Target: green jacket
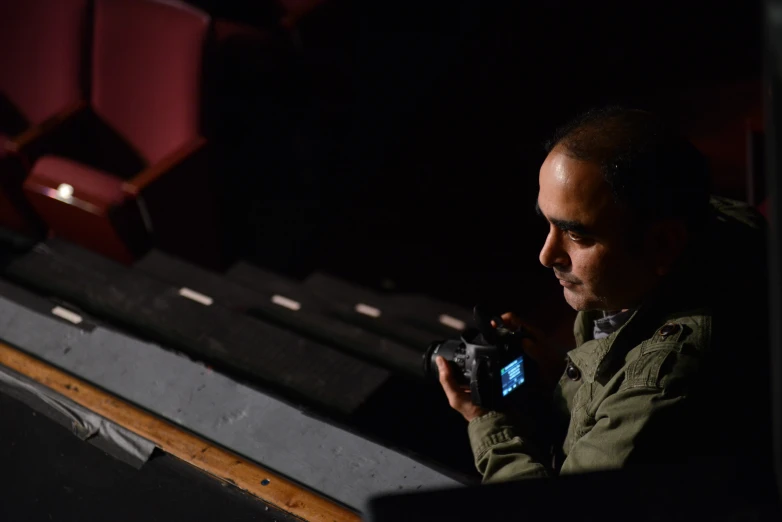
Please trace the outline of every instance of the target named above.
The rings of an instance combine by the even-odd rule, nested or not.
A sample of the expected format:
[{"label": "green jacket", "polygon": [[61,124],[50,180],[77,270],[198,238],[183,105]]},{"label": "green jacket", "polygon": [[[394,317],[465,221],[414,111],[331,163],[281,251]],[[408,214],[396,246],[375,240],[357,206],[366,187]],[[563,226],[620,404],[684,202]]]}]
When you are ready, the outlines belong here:
[{"label": "green jacket", "polygon": [[[486,482],[617,468],[724,453],[736,455],[765,440],[753,423],[760,417],[749,410],[763,405],[762,401],[754,402],[766,389],[757,377],[764,366],[747,357],[748,353],[764,354],[767,324],[752,315],[754,302],[745,300],[762,285],[764,219],[744,204],[714,197],[712,223],[695,253],[655,295],[649,297],[620,329],[605,339],[592,340],[594,313],[578,313],[574,329],[576,348],[567,353],[567,368],[555,390],[554,401],[546,416],[537,418],[493,412],[470,421],[468,431],[478,471]],[[757,435],[757,440],[737,441],[745,432]]]}]

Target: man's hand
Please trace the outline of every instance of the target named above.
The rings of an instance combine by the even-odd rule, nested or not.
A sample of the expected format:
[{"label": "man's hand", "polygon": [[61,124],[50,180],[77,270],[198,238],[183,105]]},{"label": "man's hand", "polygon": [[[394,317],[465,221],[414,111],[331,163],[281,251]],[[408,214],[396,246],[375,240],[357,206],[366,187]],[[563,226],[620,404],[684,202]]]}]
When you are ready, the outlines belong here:
[{"label": "man's hand", "polygon": [[[526,354],[538,364],[539,375],[543,389],[553,391],[554,387],[559,380],[565,368],[564,355],[550,344],[544,332],[538,328],[524,321],[512,312],[500,315],[505,325],[511,329],[522,328],[533,338],[523,339],[523,346]],[[493,320],[491,325],[497,328]]]},{"label": "man's hand", "polygon": [[[544,334],[541,330],[526,322],[512,312],[508,312],[501,315],[505,327],[512,329],[522,328],[537,338],[543,338]],[[496,323],[492,319],[491,323],[493,327],[497,327]]]},{"label": "man's hand", "polygon": [[443,357],[437,356],[436,361],[439,371],[440,382],[449,401],[450,406],[464,417],[468,422],[476,418],[489,412],[473,404],[471,398],[469,389],[459,385],[452,373],[452,369],[447,363]]},{"label": "man's hand", "polygon": [[[524,339],[524,348],[529,357],[536,361],[539,367],[542,389],[546,392],[553,390],[554,386],[561,376],[564,369],[564,358],[548,344],[542,331],[523,321],[513,313],[505,313],[501,317],[506,327],[513,329],[520,327],[524,328],[534,339]],[[436,362],[438,366],[440,382],[452,408],[461,414],[468,422],[489,412],[472,403],[469,388],[458,384],[452,373],[452,369],[442,357],[438,356]],[[492,320],[492,326],[497,326]]]}]

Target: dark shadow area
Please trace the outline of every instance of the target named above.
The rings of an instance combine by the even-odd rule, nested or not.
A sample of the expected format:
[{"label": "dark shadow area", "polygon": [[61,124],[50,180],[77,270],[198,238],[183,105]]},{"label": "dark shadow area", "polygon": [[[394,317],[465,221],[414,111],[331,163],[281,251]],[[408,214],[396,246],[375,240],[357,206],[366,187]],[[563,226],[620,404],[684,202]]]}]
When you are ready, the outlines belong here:
[{"label": "dark shadow area", "polygon": [[163,521],[214,520],[287,522],[299,519],[278,511],[226,484],[222,484],[180,460],[158,452],[138,470],[106,454],[99,449],[79,439],[59,425],[14,399],[0,394],[0,414],[3,420],[0,430],[0,464],[9,474],[3,482],[4,502],[0,503],[0,515],[4,520],[55,521],[87,520],[146,521]]},{"label": "dark shadow area", "polygon": [[755,470],[722,465],[711,461],[693,461],[686,466],[650,469],[640,473],[610,471],[566,476],[548,480],[528,480],[477,487],[381,496],[372,499],[367,505],[365,520],[375,522],[440,520],[497,522],[511,520],[571,520],[577,514],[579,520],[609,522],[626,520],[687,522],[693,520],[736,521],[752,520],[762,522],[778,520],[782,513],[771,476],[755,474]]},{"label": "dark shadow area", "polygon": [[[572,311],[562,299],[561,286],[538,259],[547,225],[534,211],[545,141],[559,124],[586,108],[614,102],[654,110],[689,137],[711,162],[715,193],[760,205],[765,187],[748,178],[764,130],[760,2],[629,3],[611,0],[596,5],[570,0],[536,2],[328,0],[291,18],[294,2],[266,0],[190,0],[211,17],[201,73],[181,82],[199,81],[198,129],[209,145],[130,209],[112,210],[106,221],[129,252],[128,267],[151,248],[179,255],[227,280],[230,268],[242,260],[300,281],[318,270],[381,294],[422,293],[469,309],[478,302],[516,312],[553,337],[561,350],[572,347]],[[217,303],[210,308],[181,299],[176,292],[184,285],[155,280],[68,253],[55,261],[30,255],[32,243],[0,226],[0,273],[46,300],[70,305],[130,334],[186,354],[312,415],[386,445],[466,482],[477,477],[463,420],[450,409],[438,385],[399,375],[375,358],[347,349],[321,331],[305,331],[279,319]],[[685,455],[694,442],[682,434],[730,414],[733,428],[754,430],[767,407],[762,350],[768,339],[753,331],[767,282],[756,281],[754,295],[734,298],[730,311],[715,318],[715,334],[732,351],[705,372],[704,390],[726,390],[717,404],[705,397],[703,415],[661,419],[661,426],[680,425],[681,434],[654,430],[639,445],[657,445],[663,438]],[[148,164],[127,137],[87,110],[78,129],[62,129],[63,145],[50,150],[128,179]],[[56,473],[37,475],[33,459],[16,487],[51,488],[53,500],[73,510],[83,509],[56,480],[67,481],[52,449],[66,443],[41,441],[40,456],[32,445],[40,436],[25,420],[13,429],[24,435],[28,457],[8,452],[10,470],[30,459],[53,458]],[[147,489],[173,488],[172,498],[187,499],[187,491],[173,485],[180,470],[161,457],[146,465]],[[350,324],[372,335],[410,344],[400,327],[363,316]],[[14,134],[27,125],[20,109],[0,94],[0,129]],[[20,189],[27,173],[16,164],[0,182],[10,201],[26,203]],[[714,255],[726,257],[716,287],[734,283],[730,254],[743,254],[744,245],[729,244]],[[719,428],[704,454],[726,448],[740,434]],[[757,429],[748,445],[762,453],[769,435]],[[740,381],[744,397],[757,395],[758,401],[738,401],[729,391]],[[130,484],[135,480],[118,471],[105,483]],[[137,514],[137,518],[164,516],[168,507]],[[32,211],[21,207],[12,217],[24,222]],[[86,226],[75,228],[73,242],[91,232]],[[22,496],[21,505],[43,510],[34,501]],[[226,514],[206,506],[203,516]],[[49,219],[50,228],[64,224],[63,219]],[[209,503],[211,493],[192,496]],[[475,510],[473,520],[491,520]],[[167,79],[149,89],[174,85]],[[97,230],[92,249],[104,239]],[[96,506],[111,507],[110,496]]]}]

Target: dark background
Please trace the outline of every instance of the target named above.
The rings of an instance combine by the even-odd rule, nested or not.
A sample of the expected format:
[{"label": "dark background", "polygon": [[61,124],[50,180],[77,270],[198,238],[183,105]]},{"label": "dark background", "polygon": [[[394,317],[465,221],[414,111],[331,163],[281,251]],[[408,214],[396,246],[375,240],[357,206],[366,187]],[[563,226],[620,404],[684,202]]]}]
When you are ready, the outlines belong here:
[{"label": "dark background", "polygon": [[[322,269],[376,290],[422,291],[469,307],[480,301],[501,309],[515,309],[565,342],[573,319],[554,278],[536,260],[546,229],[533,210],[544,143],[556,127],[588,107],[619,102],[660,112],[696,143],[712,162],[715,193],[746,200],[753,133],[762,132],[761,38],[758,2],[658,2],[654,3],[550,1],[542,2],[417,1],[374,2],[327,0],[284,31],[280,24],[286,9],[271,0],[201,0],[191,2],[219,18],[247,24],[264,34],[251,56],[239,51],[222,73],[210,139],[219,151],[220,164],[213,174],[221,209],[221,257],[225,268],[241,257],[290,276],[303,277],[313,270]],[[18,434],[30,443],[38,429],[19,411]],[[56,479],[49,485],[34,473],[22,479],[35,486],[58,488]],[[388,396],[377,400],[388,405],[400,396],[389,386]],[[400,423],[396,437],[416,437]],[[373,414],[394,421],[381,406]],[[71,503],[69,490],[59,494]],[[431,406],[419,400],[422,411]]]},{"label": "dark background", "polygon": [[186,463],[156,450],[150,460],[137,470],[78,438],[43,414],[4,394],[0,394],[0,410],[3,416],[3,428],[0,432],[0,459],[6,472],[2,484],[0,515],[3,520],[36,522],[86,520],[147,521],[212,520],[290,522],[298,519],[272,508],[232,486],[218,481]]},{"label": "dark background", "polygon": [[302,276],[321,268],[371,288],[422,291],[468,306],[485,300],[500,308],[515,308],[547,328],[570,322],[556,285],[536,259],[546,229],[534,213],[538,169],[545,155],[542,145],[556,127],[588,107],[616,103],[651,109],[661,113],[695,142],[712,161],[715,193],[745,200],[751,135],[762,130],[760,9],[758,2],[663,2],[651,3],[554,1],[550,2],[408,1],[385,2],[327,1],[300,18],[290,33],[278,28],[285,9],[275,2],[204,0],[191,2],[215,15],[266,30],[271,43],[263,61],[233,71],[240,89],[226,96],[221,115],[222,135],[234,161],[221,176],[227,258],[243,257],[290,275]]}]

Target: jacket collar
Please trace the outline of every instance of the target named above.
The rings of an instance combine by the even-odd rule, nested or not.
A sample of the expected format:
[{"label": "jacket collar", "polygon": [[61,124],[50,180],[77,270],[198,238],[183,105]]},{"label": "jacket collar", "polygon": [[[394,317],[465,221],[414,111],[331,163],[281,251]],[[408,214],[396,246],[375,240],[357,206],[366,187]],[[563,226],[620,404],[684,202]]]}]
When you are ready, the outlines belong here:
[{"label": "jacket collar", "polygon": [[599,312],[579,312],[575,324],[574,333],[577,343],[577,347],[568,353],[568,357],[579,369],[585,381],[591,383],[595,381],[603,382],[607,369],[611,367],[610,362],[614,360],[619,352],[625,352],[621,347],[629,344],[631,349],[636,343],[632,343],[633,331],[638,330],[639,317],[643,318],[644,307],[642,306],[635,311],[625,324],[607,337],[596,340],[592,338],[592,327],[594,319],[599,316]]},{"label": "jacket collar", "polygon": [[577,342],[576,348],[568,353],[568,357],[579,369],[584,379],[588,382],[606,383],[616,371],[618,363],[624,364],[624,357],[631,349],[652,336],[665,321],[691,314],[694,309],[701,308],[695,303],[704,297],[697,285],[688,284],[689,279],[685,270],[673,274],[637,308],[625,324],[606,338],[593,340],[593,321],[601,315],[600,311],[579,312],[574,325],[574,335]]}]

